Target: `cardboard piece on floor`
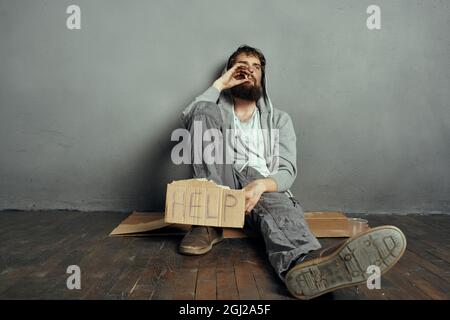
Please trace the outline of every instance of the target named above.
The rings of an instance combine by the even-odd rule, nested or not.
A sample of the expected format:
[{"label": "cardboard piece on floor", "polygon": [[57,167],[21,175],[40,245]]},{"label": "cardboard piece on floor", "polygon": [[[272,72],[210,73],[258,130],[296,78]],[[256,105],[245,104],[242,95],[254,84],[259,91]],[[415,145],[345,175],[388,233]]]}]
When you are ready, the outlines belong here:
[{"label": "cardboard piece on floor", "polygon": [[[167,236],[184,235],[191,227],[191,225],[181,224],[172,224],[164,222],[164,213],[160,212],[141,212],[133,211],[131,215],[121,222],[110,234],[110,236]],[[254,236],[254,232],[246,228],[242,229],[230,228],[224,228],[224,238],[241,238],[250,236]]]},{"label": "cardboard piece on floor", "polygon": [[311,231],[315,236],[319,238],[324,237],[350,237],[348,219],[343,212],[327,211],[317,211],[315,212],[305,212],[305,219]]},{"label": "cardboard piece on floor", "polygon": [[[110,236],[155,236],[178,235],[184,235],[190,229],[190,225],[182,224],[169,224],[164,221],[164,213],[160,212],[139,212],[135,211],[123,221],[111,232]],[[305,212],[305,219],[312,233],[318,238],[331,237],[350,237],[347,217],[342,212],[330,211],[320,212]],[[240,229],[232,228],[224,228],[224,238],[242,238],[256,235],[253,231],[247,228]]]},{"label": "cardboard piece on floor", "polygon": [[140,233],[162,228],[171,225],[164,222],[164,213],[158,212],[139,212],[133,211],[131,215],[121,222],[110,234],[111,235],[135,234]]},{"label": "cardboard piece on floor", "polygon": [[204,179],[189,179],[171,182],[167,185],[165,215],[165,222],[168,223],[209,226],[242,228],[244,226],[245,212],[245,202],[244,189],[237,190],[224,186],[217,185],[215,182]]}]

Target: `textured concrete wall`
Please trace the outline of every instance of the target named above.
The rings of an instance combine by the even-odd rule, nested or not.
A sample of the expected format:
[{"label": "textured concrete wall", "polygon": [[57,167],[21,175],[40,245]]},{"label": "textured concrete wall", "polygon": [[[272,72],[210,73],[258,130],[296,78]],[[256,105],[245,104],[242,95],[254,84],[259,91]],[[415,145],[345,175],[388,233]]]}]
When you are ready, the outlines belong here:
[{"label": "textured concrete wall", "polygon": [[[343,210],[347,212],[450,212],[450,14],[450,1],[425,1],[306,1],[292,0],[270,1],[208,1],[204,0],[174,1],[86,1],[0,0],[0,209],[158,210],[163,208],[166,182],[189,175],[188,169],[173,165],[170,160],[170,132],[178,126],[179,113],[192,99],[210,85],[230,53],[240,44],[247,43],[262,49],[268,60],[267,73],[271,97],[276,107],[286,110],[293,118],[298,139],[298,163],[300,171],[293,190],[307,210]],[[81,30],[67,30],[66,25],[66,9],[71,3],[81,6]],[[368,30],[366,9],[372,3],[381,7],[381,30]]]}]

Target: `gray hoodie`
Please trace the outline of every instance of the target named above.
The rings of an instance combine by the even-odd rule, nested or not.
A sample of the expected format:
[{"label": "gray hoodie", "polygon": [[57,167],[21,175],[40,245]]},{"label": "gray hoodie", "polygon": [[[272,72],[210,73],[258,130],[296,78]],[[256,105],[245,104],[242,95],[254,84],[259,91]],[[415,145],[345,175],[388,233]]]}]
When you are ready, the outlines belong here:
[{"label": "gray hoodie", "polygon": [[[265,156],[268,168],[271,172],[269,177],[275,180],[278,192],[286,192],[291,196],[290,188],[295,179],[297,174],[296,157],[296,136],[293,124],[290,116],[285,112],[273,107],[272,103],[268,94],[266,77],[265,82],[266,86],[267,98],[261,97],[256,104],[260,113],[261,125],[261,129],[266,130],[269,134],[265,139]],[[212,85],[207,90],[200,95],[183,111],[181,119],[185,124],[185,119],[189,118],[190,113],[193,109],[194,104],[203,101],[212,102],[216,104],[220,111],[225,125],[225,129],[234,129],[234,117],[233,113],[234,105],[229,89],[221,92]],[[278,136],[270,134],[274,128],[278,130]],[[274,145],[278,142],[278,155],[276,155]],[[227,71],[225,67],[222,73],[223,74]]]}]

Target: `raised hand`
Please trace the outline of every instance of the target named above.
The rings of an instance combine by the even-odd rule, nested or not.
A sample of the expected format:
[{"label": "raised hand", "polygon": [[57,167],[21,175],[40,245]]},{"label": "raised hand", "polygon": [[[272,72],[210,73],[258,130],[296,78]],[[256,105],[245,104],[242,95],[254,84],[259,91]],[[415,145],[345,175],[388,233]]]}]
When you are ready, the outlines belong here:
[{"label": "raised hand", "polygon": [[248,82],[254,83],[253,71],[249,69],[248,65],[241,63],[237,63],[219,78],[215,81],[213,85],[220,91],[231,88],[238,85],[243,83]]}]

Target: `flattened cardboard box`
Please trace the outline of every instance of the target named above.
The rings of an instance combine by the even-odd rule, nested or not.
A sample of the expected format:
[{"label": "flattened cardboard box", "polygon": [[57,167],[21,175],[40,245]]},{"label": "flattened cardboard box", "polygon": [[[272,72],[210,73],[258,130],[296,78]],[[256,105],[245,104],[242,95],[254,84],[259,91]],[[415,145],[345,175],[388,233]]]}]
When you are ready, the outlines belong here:
[{"label": "flattened cardboard box", "polygon": [[350,236],[348,218],[341,212],[328,211],[330,212],[315,211],[317,212],[305,212],[305,219],[311,232],[317,237],[346,237]]},{"label": "flattened cardboard box", "polygon": [[204,179],[189,179],[183,180],[175,181],[167,185],[165,212],[165,222],[169,223],[210,226],[240,228],[244,227],[245,211],[245,201],[244,190],[237,190],[218,185],[212,181]]},{"label": "flattened cardboard box", "polygon": [[[190,225],[180,224],[171,224],[164,221],[164,212],[139,212],[135,211],[119,224],[110,234],[110,236],[165,236],[184,235],[190,229]],[[332,211],[318,212],[305,212],[305,219],[312,233],[318,238],[331,237],[350,237],[348,225],[348,220],[344,213]],[[224,238],[241,238],[256,235],[251,229],[224,228]]]},{"label": "flattened cardboard box", "polygon": [[[191,225],[202,225],[224,227],[224,238],[240,238],[255,235],[254,231],[247,229],[243,229],[245,216],[245,199],[243,190],[236,190],[221,186],[205,179],[189,179],[176,181],[168,184],[166,198],[166,213],[152,212],[134,212],[112,231],[110,236],[182,235],[188,231]],[[350,232],[348,219],[343,212],[330,211],[305,212],[305,219],[312,233],[318,238],[331,237],[350,237]]]}]

